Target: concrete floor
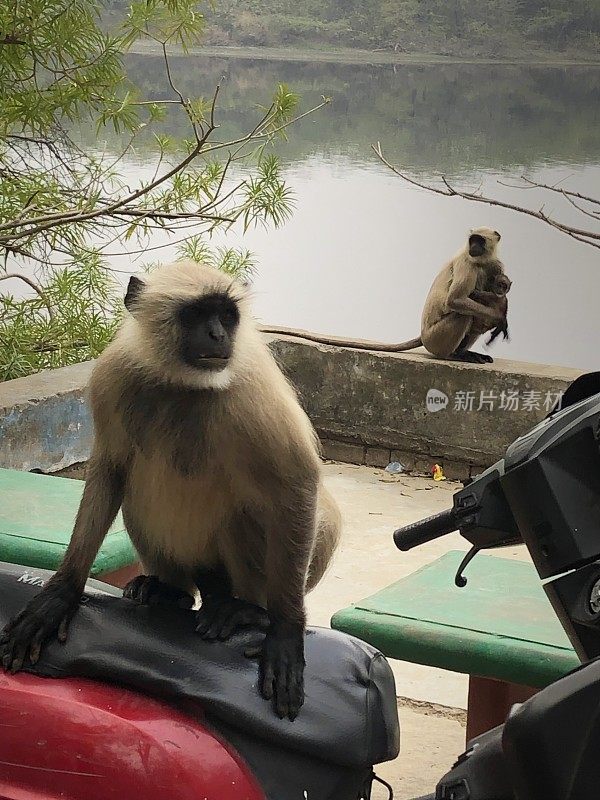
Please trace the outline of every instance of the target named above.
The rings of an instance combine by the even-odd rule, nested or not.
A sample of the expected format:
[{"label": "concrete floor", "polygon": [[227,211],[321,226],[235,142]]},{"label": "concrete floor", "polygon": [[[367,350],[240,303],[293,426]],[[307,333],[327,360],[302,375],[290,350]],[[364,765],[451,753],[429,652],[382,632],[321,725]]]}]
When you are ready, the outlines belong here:
[{"label": "concrete floor", "polygon": [[[325,464],[326,484],[340,504],[344,521],[343,537],[333,563],[323,581],[307,598],[309,623],[327,626],[334,612],[417,570],[450,550],[467,550],[469,545],[456,533],[403,554],[395,548],[391,534],[396,528],[447,508],[451,505],[453,494],[461,485],[450,481],[436,482],[430,479],[388,475],[379,469],[341,464]],[[464,746],[467,677],[442,670],[392,660],[398,698],[401,727],[401,754],[395,761],[378,767],[375,771],[394,786],[396,800],[415,797],[433,791],[438,778],[449,768]],[[498,556],[527,559],[528,555],[524,547],[501,550]],[[373,800],[387,797],[386,789],[376,787]]]}]

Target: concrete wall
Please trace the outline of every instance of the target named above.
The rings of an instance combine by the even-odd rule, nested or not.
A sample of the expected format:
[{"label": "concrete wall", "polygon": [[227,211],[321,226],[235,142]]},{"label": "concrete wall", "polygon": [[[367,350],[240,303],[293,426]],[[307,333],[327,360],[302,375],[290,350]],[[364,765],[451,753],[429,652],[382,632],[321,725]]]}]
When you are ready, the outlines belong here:
[{"label": "concrete wall", "polygon": [[[409,469],[428,472],[433,462],[442,463],[449,477],[467,475],[472,464],[476,470],[501,457],[506,446],[542,418],[555,393],[562,391],[580,372],[564,368],[500,361],[491,366],[469,365],[437,361],[424,354],[381,354],[321,346],[288,337],[267,337],[274,354],[294,385],[324,444],[325,456],[336,460],[383,466],[391,459],[400,461]],[[93,428],[84,395],[92,364],[86,363],[0,384],[0,467],[57,472],[84,461],[89,453]],[[428,410],[426,399],[431,389],[435,396],[428,406],[438,411]],[[512,402],[519,408],[501,409],[500,405]]]},{"label": "concrete wall", "polygon": [[[486,366],[439,361],[421,351],[399,354],[387,354],[322,346],[289,337],[271,339],[271,346],[282,367],[299,391],[303,403],[324,444],[325,455],[335,460],[384,466],[391,460],[399,460],[410,470],[429,472],[433,463],[442,463],[448,476],[464,477],[472,464],[476,471],[501,457],[507,445],[542,419],[557,393],[562,391],[582,372],[577,370],[501,360]],[[427,405],[427,393],[437,394],[438,402],[430,397],[430,412]]]},{"label": "concrete wall", "polygon": [[87,459],[92,441],[92,425],[89,411],[85,398],[85,389],[91,372],[92,362],[87,362],[70,367],[44,372],[28,377],[0,383],[0,467],[32,471],[55,472]]}]

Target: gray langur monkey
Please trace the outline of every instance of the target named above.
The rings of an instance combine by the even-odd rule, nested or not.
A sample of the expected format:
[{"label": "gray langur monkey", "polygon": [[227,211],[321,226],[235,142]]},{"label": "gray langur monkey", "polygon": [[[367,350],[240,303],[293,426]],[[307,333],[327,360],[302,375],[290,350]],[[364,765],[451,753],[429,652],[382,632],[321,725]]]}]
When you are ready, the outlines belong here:
[{"label": "gray langur monkey", "polygon": [[439,358],[477,363],[493,362],[492,358],[488,355],[473,352],[463,345],[466,340],[474,342],[469,335],[474,320],[486,325],[486,331],[494,328],[502,323],[502,316],[495,306],[489,307],[471,296],[476,290],[483,291],[489,280],[504,272],[504,266],[497,256],[497,247],[501,237],[497,231],[485,227],[472,230],[467,243],[439,272],[430,289],[423,308],[420,337],[397,344],[387,344],[294,331],[286,328],[269,326],[260,328],[265,333],[287,335],[323,344],[365,350],[397,353],[423,346],[433,355]]},{"label": "gray langur monkey", "polygon": [[61,566],[44,588],[6,628],[0,641],[0,656],[4,668],[14,672],[39,659],[41,647],[52,635],[65,640],[68,624],[77,609],[93,560],[120,507],[127,530],[149,575],[136,578],[125,588],[125,596],[140,603],[169,602],[191,607],[197,589],[203,601],[197,617],[197,631],[204,639],[223,640],[241,626],[257,626],[267,631],[259,655],[259,689],[280,717],[295,718],[303,702],[305,594],[322,579],[340,536],[340,513],[323,484],[317,437],[292,388],[282,374],[251,317],[243,289],[220,271],[187,260],[154,270],[144,280],[132,276],[124,302],[129,312],[116,338],[97,361],[89,386],[95,431],[85,487],[71,539]]}]

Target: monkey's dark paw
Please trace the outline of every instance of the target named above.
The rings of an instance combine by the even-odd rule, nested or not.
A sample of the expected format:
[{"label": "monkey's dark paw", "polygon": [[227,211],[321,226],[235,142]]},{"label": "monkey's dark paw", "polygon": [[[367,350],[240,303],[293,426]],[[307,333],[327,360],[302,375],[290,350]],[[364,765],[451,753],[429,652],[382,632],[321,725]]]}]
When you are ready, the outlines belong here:
[{"label": "monkey's dark paw", "polygon": [[493,358],[489,355],[467,350],[456,352],[452,358],[456,360],[468,363],[484,364],[485,363],[493,363]]},{"label": "monkey's dark paw", "polygon": [[218,640],[223,641],[227,639],[237,630],[249,627],[267,631],[270,623],[268,612],[260,606],[236,598],[230,597],[219,599],[209,599],[203,602],[197,616],[196,632],[204,639],[210,641]]},{"label": "monkey's dark paw", "polygon": [[[259,691],[265,699],[271,700],[276,714],[282,719],[287,717],[292,721],[296,718],[304,701],[304,626],[300,624],[277,622],[271,624],[260,650],[259,675]],[[256,653],[247,651],[246,655],[251,656]]]},{"label": "monkey's dark paw", "polygon": [[56,633],[59,641],[64,643],[67,638],[69,624],[79,604],[79,596],[70,594],[66,598],[49,588],[31,600],[22,612],[6,625],[0,637],[0,659],[4,670],[14,673],[21,670],[27,659],[31,665],[38,661],[43,644]]},{"label": "monkey's dark paw", "polygon": [[190,609],[194,604],[194,598],[183,590],[160,581],[157,575],[140,575],[130,581],[123,590],[123,597],[143,605],[175,605],[180,608]]}]

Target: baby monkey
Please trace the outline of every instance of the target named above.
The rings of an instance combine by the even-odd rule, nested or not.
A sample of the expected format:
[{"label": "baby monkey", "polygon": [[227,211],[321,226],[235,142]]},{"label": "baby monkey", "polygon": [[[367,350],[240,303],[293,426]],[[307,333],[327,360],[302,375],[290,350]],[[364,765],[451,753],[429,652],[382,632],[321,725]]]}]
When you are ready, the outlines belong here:
[{"label": "baby monkey", "polygon": [[486,343],[488,347],[501,333],[506,341],[509,337],[507,317],[508,305],[507,295],[510,290],[513,281],[503,272],[498,272],[490,280],[484,291],[475,291],[469,296],[474,300],[483,304],[502,315],[502,321],[493,327],[475,316],[468,337],[471,341],[491,330],[491,334]]}]

